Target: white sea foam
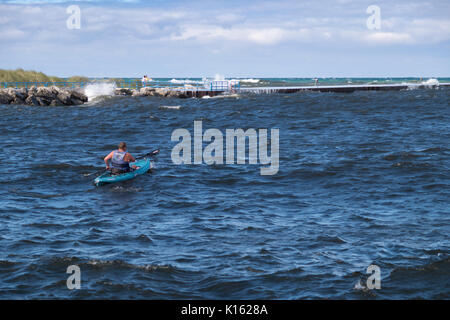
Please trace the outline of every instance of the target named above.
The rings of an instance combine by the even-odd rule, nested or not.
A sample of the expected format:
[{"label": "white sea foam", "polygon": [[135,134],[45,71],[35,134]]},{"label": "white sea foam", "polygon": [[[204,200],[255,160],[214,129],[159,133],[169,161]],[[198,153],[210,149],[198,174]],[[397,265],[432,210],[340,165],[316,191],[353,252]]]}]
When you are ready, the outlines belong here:
[{"label": "white sea foam", "polygon": [[[240,98],[240,95],[238,94],[221,94],[223,95],[219,95],[211,97],[212,98]],[[207,96],[202,97],[204,98]],[[209,97],[208,95],[207,97]]]},{"label": "white sea foam", "polygon": [[169,80],[170,83],[179,84],[198,84],[203,83],[203,81],[199,81],[187,79],[182,80],[178,79],[174,79],[176,78]]},{"label": "white sea foam", "polygon": [[250,79],[232,79],[231,81],[243,82],[244,83],[258,83],[262,80],[258,79],[248,78]]},{"label": "white sea foam", "polygon": [[422,82],[423,85],[432,86],[437,86],[439,85],[439,81],[438,80],[434,78],[431,78],[427,80]]},{"label": "white sea foam", "polygon": [[354,289],[355,290],[363,290],[367,288],[362,284],[361,280],[357,280],[359,281],[355,284]]},{"label": "white sea foam", "polygon": [[422,85],[423,85],[430,88],[437,87],[439,86],[439,82],[438,80],[434,78],[431,78],[429,79],[420,83],[413,83],[403,82],[400,84],[406,85],[408,86],[408,90],[412,90],[419,89],[421,84]]},{"label": "white sea foam", "polygon": [[163,109],[175,109],[177,110],[181,108],[181,106],[179,105],[175,105],[177,106],[161,106],[158,108]]},{"label": "white sea foam", "polygon": [[89,84],[84,88],[84,92],[87,97],[88,97],[88,101],[91,101],[96,98],[102,96],[110,96],[114,95],[114,91],[116,87],[115,83],[91,83],[93,84]]}]

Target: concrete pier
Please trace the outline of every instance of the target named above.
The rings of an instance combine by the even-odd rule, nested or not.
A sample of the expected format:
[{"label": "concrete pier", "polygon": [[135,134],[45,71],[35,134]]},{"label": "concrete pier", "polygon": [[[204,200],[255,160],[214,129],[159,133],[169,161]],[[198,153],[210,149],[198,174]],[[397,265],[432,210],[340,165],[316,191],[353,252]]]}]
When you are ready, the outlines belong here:
[{"label": "concrete pier", "polygon": [[261,87],[241,88],[239,92],[260,93],[292,93],[304,91],[331,92],[335,92],[350,93],[356,91],[389,91],[413,89],[422,89],[429,88],[446,87],[450,87],[450,83],[441,83],[438,85],[433,85],[415,84],[412,83],[408,84],[385,84],[349,85],[344,85],[322,86],[309,86],[287,87]]},{"label": "concrete pier", "polygon": [[232,90],[216,90],[212,91],[202,90],[198,90],[180,89],[178,96],[182,98],[194,97],[201,98],[205,96],[215,96],[230,93],[249,93],[260,94],[283,93],[287,94],[305,91],[328,92],[345,93],[349,93],[357,91],[395,91],[413,89],[427,89],[443,87],[450,87],[450,83],[441,83],[438,85],[435,84],[431,85],[409,83],[407,84],[375,84],[353,85],[310,86],[276,87],[241,87],[240,89]]}]

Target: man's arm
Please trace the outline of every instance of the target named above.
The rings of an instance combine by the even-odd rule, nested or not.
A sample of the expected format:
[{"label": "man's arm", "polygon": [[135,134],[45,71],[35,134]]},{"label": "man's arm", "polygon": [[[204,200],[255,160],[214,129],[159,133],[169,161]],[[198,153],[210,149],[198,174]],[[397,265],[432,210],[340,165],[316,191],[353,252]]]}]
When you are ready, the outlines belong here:
[{"label": "man's arm", "polygon": [[109,162],[112,158],[114,151],[111,152],[111,153],[104,158],[105,166],[106,164],[106,169],[109,170]]}]

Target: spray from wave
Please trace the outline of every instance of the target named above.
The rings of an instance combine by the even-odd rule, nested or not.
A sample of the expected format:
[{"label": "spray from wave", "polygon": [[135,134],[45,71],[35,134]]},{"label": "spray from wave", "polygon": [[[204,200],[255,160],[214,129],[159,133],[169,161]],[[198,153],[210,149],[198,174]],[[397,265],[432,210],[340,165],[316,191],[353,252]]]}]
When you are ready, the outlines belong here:
[{"label": "spray from wave", "polygon": [[88,98],[88,101],[91,101],[98,97],[105,96],[110,96],[114,95],[114,92],[116,88],[116,84],[114,83],[93,83],[88,85],[87,85],[84,90],[85,94]]},{"label": "spray from wave", "polygon": [[438,80],[434,78],[431,78],[427,80],[422,82],[423,85],[430,86],[439,86],[439,82]]}]

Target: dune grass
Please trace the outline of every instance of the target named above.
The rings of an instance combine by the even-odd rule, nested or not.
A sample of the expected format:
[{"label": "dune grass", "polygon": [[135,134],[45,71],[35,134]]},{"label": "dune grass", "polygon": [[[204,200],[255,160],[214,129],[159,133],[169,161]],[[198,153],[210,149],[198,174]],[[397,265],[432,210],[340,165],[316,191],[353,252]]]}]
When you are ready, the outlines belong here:
[{"label": "dune grass", "polygon": [[[24,87],[29,87],[36,84],[33,83],[37,82],[37,86],[45,86],[50,85],[65,86],[67,82],[73,82],[77,83],[84,82],[88,82],[92,83],[97,82],[102,82],[115,83],[119,88],[122,83],[123,86],[123,78],[110,78],[94,79],[82,76],[72,76],[68,78],[62,78],[54,76],[50,76],[38,71],[30,70],[25,70],[21,69],[11,70],[0,69],[0,88],[7,87],[15,87],[19,88]],[[138,85],[140,84],[139,80],[135,80],[138,81]],[[9,84],[5,84],[5,82],[9,82]]]},{"label": "dune grass", "polygon": [[21,69],[12,70],[8,70],[0,69],[0,82],[57,82],[62,81],[77,82],[86,81],[90,80],[86,77],[80,76],[73,76],[67,79],[62,78],[54,76],[49,76],[41,72],[34,71],[32,70],[28,71]]}]

